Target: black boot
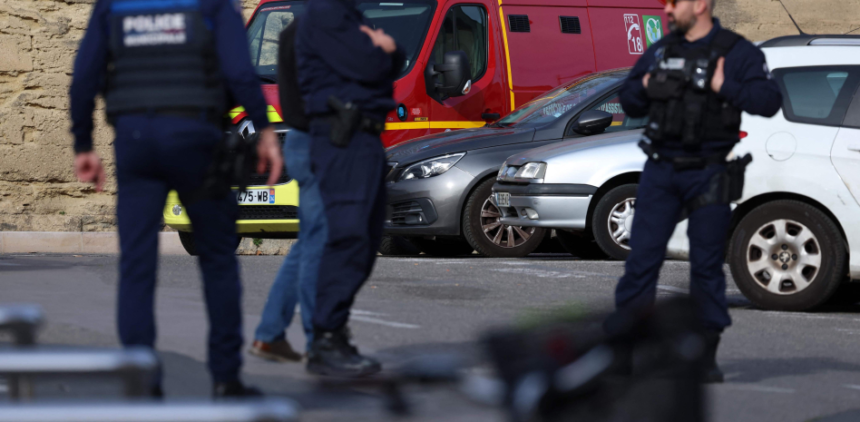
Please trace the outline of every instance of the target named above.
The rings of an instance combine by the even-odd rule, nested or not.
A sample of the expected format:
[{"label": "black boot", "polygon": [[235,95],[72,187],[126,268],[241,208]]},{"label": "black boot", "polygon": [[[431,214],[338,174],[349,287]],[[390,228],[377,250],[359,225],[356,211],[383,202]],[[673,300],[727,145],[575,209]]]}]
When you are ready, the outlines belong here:
[{"label": "black boot", "polygon": [[360,355],[355,347],[350,344],[348,331],[345,327],[335,331],[323,331],[315,330],[313,342],[309,351],[306,369],[309,372],[320,375],[326,375],[346,377],[359,377],[381,372],[381,366],[377,361]]},{"label": "black boot", "polygon": [[703,358],[703,364],[702,383],[721,383],[724,381],[724,377],[723,373],[718,366],[716,360],[717,349],[720,341],[720,333],[715,331],[706,330],[703,336],[705,343],[705,350]]},{"label": "black boot", "polygon": [[245,386],[241,381],[234,381],[232,382],[215,382],[213,385],[213,398],[217,399],[220,398],[243,397],[259,397],[263,396],[261,391],[254,387]]}]

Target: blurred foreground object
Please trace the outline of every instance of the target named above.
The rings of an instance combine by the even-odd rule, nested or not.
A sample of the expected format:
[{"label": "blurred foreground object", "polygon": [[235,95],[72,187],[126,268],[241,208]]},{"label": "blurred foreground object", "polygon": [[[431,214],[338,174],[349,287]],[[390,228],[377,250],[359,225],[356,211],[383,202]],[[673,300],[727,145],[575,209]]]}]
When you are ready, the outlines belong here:
[{"label": "blurred foreground object", "polygon": [[691,303],[686,299],[674,299],[659,304],[649,312],[618,311],[605,318],[564,319],[524,329],[515,329],[495,332],[486,337],[485,344],[498,374],[506,386],[503,403],[515,421],[703,421],[703,389],[700,382],[704,369],[705,340],[696,320]]},{"label": "blurred foreground object", "polygon": [[0,422],[292,422],[298,420],[298,408],[295,403],[287,400],[268,400],[228,403],[213,403],[209,402],[189,403],[132,403],[128,404],[114,403],[76,405],[72,404],[60,404],[16,405],[0,407]]},{"label": "blurred foreground object", "polygon": [[43,322],[43,315],[41,309],[36,305],[8,305],[0,307],[0,331],[8,331],[12,333],[14,344],[21,346],[35,344],[37,331],[41,326]]}]

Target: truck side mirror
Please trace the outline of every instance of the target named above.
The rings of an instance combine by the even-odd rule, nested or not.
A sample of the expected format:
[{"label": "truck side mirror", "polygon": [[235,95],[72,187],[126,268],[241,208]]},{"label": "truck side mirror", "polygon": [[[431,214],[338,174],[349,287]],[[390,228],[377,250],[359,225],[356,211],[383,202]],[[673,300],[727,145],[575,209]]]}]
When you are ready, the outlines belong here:
[{"label": "truck side mirror", "polygon": [[471,89],[471,82],[470,77],[471,73],[469,59],[465,52],[461,51],[449,51],[444,54],[444,64],[438,64],[430,62],[425,69],[425,81],[428,95],[440,102],[450,97],[456,97],[468,94]]},{"label": "truck side mirror", "polygon": [[582,113],[573,126],[573,131],[581,135],[587,136],[602,133],[612,124],[613,119],[613,115],[607,112],[598,110],[589,110]]}]

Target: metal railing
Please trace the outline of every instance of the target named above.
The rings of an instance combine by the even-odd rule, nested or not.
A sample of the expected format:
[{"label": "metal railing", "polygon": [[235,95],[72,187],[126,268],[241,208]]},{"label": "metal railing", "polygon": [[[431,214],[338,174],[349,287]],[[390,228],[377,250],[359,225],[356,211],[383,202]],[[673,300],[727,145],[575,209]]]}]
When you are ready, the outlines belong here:
[{"label": "metal railing", "polygon": [[157,358],[150,350],[143,348],[132,348],[117,350],[39,349],[35,348],[11,348],[0,351],[0,374],[9,380],[9,394],[12,399],[29,399],[32,395],[34,377],[48,376],[115,377],[123,381],[125,395],[131,397],[141,397],[149,394],[151,378],[159,366]]},{"label": "metal railing", "polygon": [[298,421],[299,408],[293,401],[279,399],[266,399],[262,400],[226,403],[200,402],[178,403],[162,403],[156,402],[85,404],[33,404],[0,406],[0,422],[291,422]]},{"label": "metal railing", "polygon": [[36,334],[43,321],[43,317],[41,309],[37,306],[33,305],[12,305],[0,307],[0,331],[8,331],[12,333],[15,344],[22,346],[31,345],[35,344]]}]

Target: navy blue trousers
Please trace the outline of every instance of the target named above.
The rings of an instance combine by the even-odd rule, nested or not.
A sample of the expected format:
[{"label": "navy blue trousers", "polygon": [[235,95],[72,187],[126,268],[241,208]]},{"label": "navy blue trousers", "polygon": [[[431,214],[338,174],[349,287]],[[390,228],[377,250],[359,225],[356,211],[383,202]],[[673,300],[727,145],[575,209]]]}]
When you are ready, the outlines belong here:
[{"label": "navy blue trousers", "polygon": [[[699,170],[676,171],[671,163],[653,161],[649,159],[640,180],[635,207],[635,212],[630,242],[631,252],[626,261],[625,272],[616,289],[615,298],[617,308],[650,307],[654,303],[659,272],[665,258],[667,245],[681,215],[685,203],[705,192],[713,175],[725,170],[725,166],[712,166]],[[689,238],[691,271],[690,294],[703,328],[720,332],[732,323],[727,308],[725,293],[726,285],[723,269],[726,239],[731,213],[729,204],[712,204],[700,208],[689,215],[687,234]]]},{"label": "navy blue trousers", "polygon": [[363,132],[356,133],[347,148],[334,147],[329,140],[329,128],[328,124],[313,122],[310,132],[313,140],[311,147],[311,161],[314,173],[319,180],[319,187],[324,206],[328,230],[317,281],[316,306],[313,318],[314,329],[325,331],[333,331],[341,328],[348,322],[350,309],[357,293],[371,273],[381,241],[385,210],[386,191],[384,185],[385,157],[380,138]]},{"label": "navy blue trousers", "polygon": [[[169,189],[175,189],[182,198],[198,189],[210,162],[213,149],[222,137],[220,129],[204,121],[152,115],[124,115],[117,118],[115,147],[118,188],[117,216],[121,251],[118,308],[118,330],[123,345],[154,347],[156,336],[154,313],[154,298],[158,257],[158,235],[162,226],[162,214]],[[241,363],[242,329],[240,304],[241,292],[235,248],[238,205],[235,196],[231,194],[217,200],[203,200],[183,207],[191,220],[201,268],[210,327],[208,343],[208,366],[215,382],[237,381]]]}]

